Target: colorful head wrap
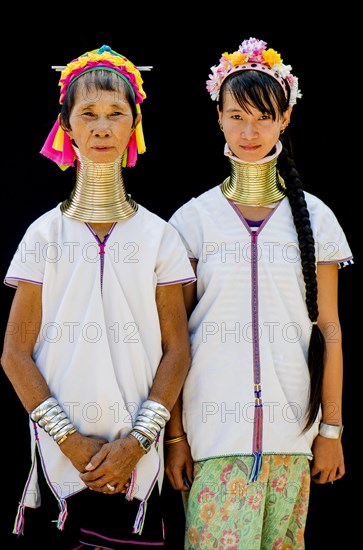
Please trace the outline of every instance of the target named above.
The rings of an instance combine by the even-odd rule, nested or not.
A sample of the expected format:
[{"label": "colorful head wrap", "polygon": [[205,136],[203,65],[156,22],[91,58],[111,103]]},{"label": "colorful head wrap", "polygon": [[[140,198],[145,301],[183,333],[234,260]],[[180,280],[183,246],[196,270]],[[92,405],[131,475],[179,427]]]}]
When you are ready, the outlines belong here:
[{"label": "colorful head wrap", "polygon": [[[143,82],[139,69],[124,56],[114,51],[107,45],[103,45],[101,48],[87,52],[69,63],[63,68],[59,82],[61,88],[59,104],[63,104],[66,95],[69,87],[75,80],[85,73],[97,70],[107,70],[118,74],[127,84],[134,95],[137,112],[141,113],[140,104],[147,98],[142,86]],[[55,162],[63,169],[73,166],[76,157],[69,135],[62,130],[58,118],[40,152]],[[122,166],[135,166],[138,154],[144,153],[146,149],[144,139],[141,120],[132,134],[128,145],[125,151]]]},{"label": "colorful head wrap", "polygon": [[[297,98],[303,97],[298,86],[298,78],[291,73],[292,66],[283,64],[280,54],[271,48],[266,49],[267,43],[261,40],[255,38],[251,38],[242,42],[238,50],[230,54],[226,52],[222,54],[218,65],[211,67],[211,73],[206,84],[207,90],[210,93],[212,100],[218,100],[221,86],[224,81],[230,74],[245,70],[253,70],[261,72],[265,72],[277,80],[283,89],[286,97],[289,95],[289,105],[292,106],[296,103]],[[290,95],[288,92],[287,85],[289,87]]]}]

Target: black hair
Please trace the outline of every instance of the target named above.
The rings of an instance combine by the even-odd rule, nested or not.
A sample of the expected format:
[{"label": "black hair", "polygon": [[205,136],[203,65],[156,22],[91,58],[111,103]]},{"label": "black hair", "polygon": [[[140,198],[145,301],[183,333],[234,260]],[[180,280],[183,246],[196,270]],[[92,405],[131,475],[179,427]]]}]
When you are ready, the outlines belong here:
[{"label": "black hair", "polygon": [[102,69],[92,71],[83,73],[80,77],[73,80],[69,86],[61,108],[60,119],[61,125],[65,131],[71,130],[70,123],[70,115],[75,101],[75,97],[80,81],[85,88],[86,92],[96,88],[96,90],[113,91],[117,93],[121,92],[124,93],[132,111],[133,121],[134,125],[137,115],[135,97],[134,93],[129,84],[119,75],[111,71]]},{"label": "black hair", "polygon": [[[324,337],[316,323],[319,315],[317,297],[318,292],[316,270],[315,243],[302,182],[294,161],[288,132],[286,131],[280,138],[283,148],[277,160],[277,169],[284,181],[298,238],[303,276],[305,285],[305,301],[309,318],[313,322],[308,352],[308,367],[310,375],[310,384],[308,408],[306,412],[306,419],[303,432],[308,430],[314,423],[318,414],[321,402],[324,367],[325,343]],[[226,91],[230,92],[234,98],[243,109],[249,112],[252,107],[271,116],[275,120],[282,116],[289,107],[289,97],[286,97],[283,89],[276,79],[265,73],[252,70],[245,70],[231,74],[223,83],[220,90],[219,109],[223,110],[223,98]]]}]

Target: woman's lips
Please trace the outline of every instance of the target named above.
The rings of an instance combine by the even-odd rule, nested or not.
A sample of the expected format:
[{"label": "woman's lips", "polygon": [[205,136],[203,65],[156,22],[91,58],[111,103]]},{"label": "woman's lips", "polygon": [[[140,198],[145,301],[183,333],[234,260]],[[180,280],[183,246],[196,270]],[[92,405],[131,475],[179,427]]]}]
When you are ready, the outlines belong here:
[{"label": "woman's lips", "polygon": [[260,146],[258,145],[241,145],[240,147],[245,151],[253,151],[257,150]]}]

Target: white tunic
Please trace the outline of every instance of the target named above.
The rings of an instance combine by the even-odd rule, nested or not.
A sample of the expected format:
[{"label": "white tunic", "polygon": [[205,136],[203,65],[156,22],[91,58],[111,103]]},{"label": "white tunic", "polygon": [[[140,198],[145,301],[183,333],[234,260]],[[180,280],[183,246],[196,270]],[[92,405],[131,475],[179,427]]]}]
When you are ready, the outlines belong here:
[{"label": "white tunic", "polygon": [[[155,298],[156,286],[192,282],[195,277],[182,242],[176,230],[169,224],[140,205],[135,215],[114,225],[105,245],[100,245],[88,224],[63,216],[58,206],[40,217],[28,228],[12,260],[5,279],[6,284],[15,287],[20,279],[42,285],[42,319],[33,357],[49,386],[52,394],[63,407],[75,426],[82,434],[101,436],[111,440],[128,435],[141,404],[147,398],[162,355],[161,334]],[[66,497],[79,491],[85,487],[77,471],[48,434],[38,427],[39,449],[44,461],[44,470],[52,490],[63,508]],[[158,448],[154,447],[138,463],[135,473],[135,493],[131,496],[145,501],[157,479],[163,478],[162,433]],[[37,507],[40,503],[35,467],[30,474],[21,505]],[[35,446],[34,425],[30,421],[33,458]]]},{"label": "white tunic", "polygon": [[[284,198],[265,220],[254,235],[247,223],[232,202],[228,201],[217,186],[188,202],[176,211],[169,221],[179,231],[191,259],[197,259],[197,304],[189,320],[193,360],[183,391],[183,420],[194,459],[199,460],[235,454],[252,454],[254,418],[254,388],[253,365],[260,366],[263,410],[263,453],[311,454],[311,445],[318,429],[318,421],[305,435],[301,434],[308,401],[309,379],[307,356],[311,327],[304,298],[305,292],[297,236],[288,199]],[[333,212],[319,199],[309,193],[305,194],[316,244],[316,259],[319,264],[337,263],[342,266],[352,262],[352,255],[345,236]],[[256,244],[257,262],[252,261],[253,240]]]}]

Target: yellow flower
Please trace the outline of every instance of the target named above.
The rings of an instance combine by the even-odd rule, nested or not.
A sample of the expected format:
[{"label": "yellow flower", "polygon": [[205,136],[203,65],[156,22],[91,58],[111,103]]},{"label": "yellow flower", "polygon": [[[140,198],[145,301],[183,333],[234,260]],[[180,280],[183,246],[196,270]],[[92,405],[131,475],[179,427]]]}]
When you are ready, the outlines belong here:
[{"label": "yellow flower", "polygon": [[189,528],[188,533],[188,538],[190,543],[193,544],[198,542],[199,540],[199,535],[197,530],[195,526],[193,526]]},{"label": "yellow flower", "polygon": [[207,522],[211,519],[213,518],[216,513],[216,506],[214,502],[204,504],[201,508],[200,517],[203,521]]},{"label": "yellow flower", "polygon": [[246,62],[247,58],[247,56],[238,51],[236,51],[229,55],[226,51],[223,55],[224,58],[230,62],[233,66],[237,66],[242,64]]},{"label": "yellow flower", "polygon": [[282,60],[280,54],[271,48],[262,52],[262,56],[267,64],[271,67],[275,64],[281,64]]}]

